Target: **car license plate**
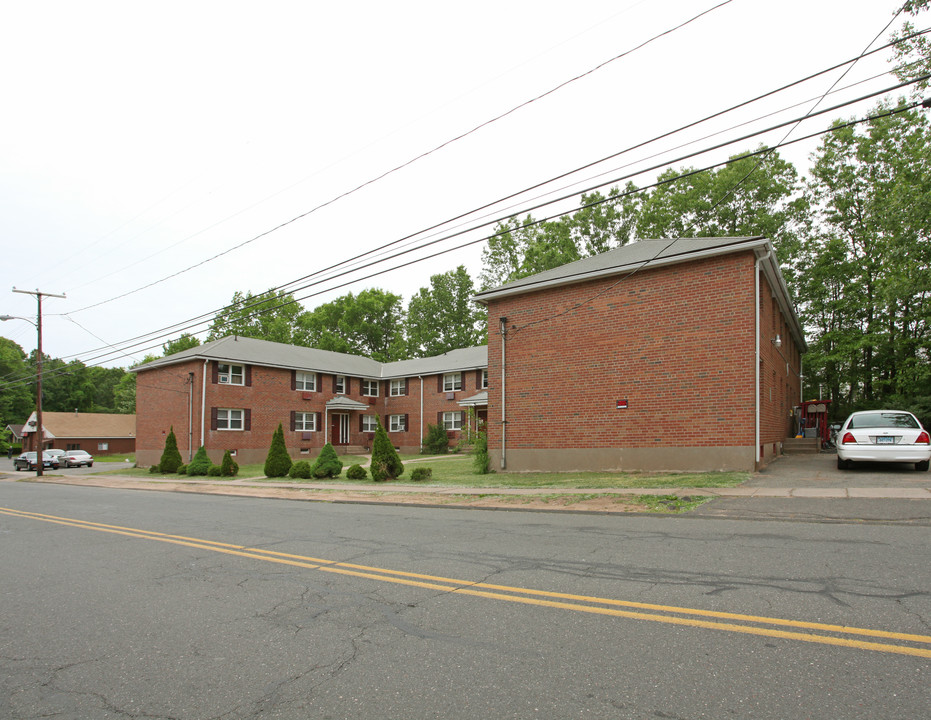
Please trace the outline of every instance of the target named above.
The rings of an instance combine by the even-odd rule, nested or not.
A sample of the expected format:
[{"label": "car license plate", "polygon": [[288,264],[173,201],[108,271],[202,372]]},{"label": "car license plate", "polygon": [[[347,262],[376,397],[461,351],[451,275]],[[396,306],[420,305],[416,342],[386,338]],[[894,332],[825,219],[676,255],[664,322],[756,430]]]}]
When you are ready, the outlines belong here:
[{"label": "car license plate", "polygon": [[895,439],[891,436],[877,436],[877,444],[893,444]]}]

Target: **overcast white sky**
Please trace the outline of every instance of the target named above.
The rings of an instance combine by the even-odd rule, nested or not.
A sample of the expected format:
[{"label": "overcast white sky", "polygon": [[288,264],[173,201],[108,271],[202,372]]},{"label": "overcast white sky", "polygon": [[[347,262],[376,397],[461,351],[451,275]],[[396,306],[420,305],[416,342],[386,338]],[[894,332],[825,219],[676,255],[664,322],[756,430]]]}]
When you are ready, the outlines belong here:
[{"label": "overcast white sky", "polygon": [[[102,348],[214,311],[229,302],[235,290],[257,292],[295,280],[859,54],[892,18],[899,0],[737,0],[371,185],[258,239],[251,240],[695,16],[721,0],[629,0],[421,2],[199,1],[9,1],[0,3],[0,67],[4,68],[0,120],[0,313],[35,318],[36,300],[11,288],[67,294],[67,299],[44,300],[44,351],[51,356],[113,366],[129,366],[166,337],[103,358]],[[308,309],[349,291],[378,287],[409,297],[432,275],[464,263],[477,281],[481,243],[401,270],[333,289],[355,275],[296,292]],[[687,136],[693,138],[820,95],[841,75],[839,70]],[[620,177],[622,165],[666,149],[659,161],[675,159],[679,136],[579,176]],[[840,82],[842,86],[888,71],[889,52],[860,63]],[[30,352],[35,348],[35,327],[15,319],[0,325],[0,332]],[[838,93],[824,107],[893,84],[889,75]],[[699,165],[782,137],[784,131],[680,164]],[[863,114],[874,99],[812,123],[796,134],[824,127],[833,117]],[[783,153],[801,167],[814,144]],[[245,246],[160,283],[165,278],[245,242]],[[477,232],[437,246],[436,250],[482,236]],[[777,117],[803,115],[810,102]]]}]

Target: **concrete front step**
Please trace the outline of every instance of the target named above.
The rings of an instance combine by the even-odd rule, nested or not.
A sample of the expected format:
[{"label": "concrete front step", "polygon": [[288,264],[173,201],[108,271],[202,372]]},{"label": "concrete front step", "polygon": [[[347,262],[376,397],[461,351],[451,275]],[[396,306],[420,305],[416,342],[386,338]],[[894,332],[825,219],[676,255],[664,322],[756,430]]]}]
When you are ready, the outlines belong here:
[{"label": "concrete front step", "polygon": [[783,445],[783,452],[786,454],[810,454],[820,452],[820,439],[816,438],[787,438]]},{"label": "concrete front step", "polygon": [[362,446],[344,445],[333,445],[334,449],[338,455],[345,455],[349,454],[354,455],[366,455],[369,451]]}]

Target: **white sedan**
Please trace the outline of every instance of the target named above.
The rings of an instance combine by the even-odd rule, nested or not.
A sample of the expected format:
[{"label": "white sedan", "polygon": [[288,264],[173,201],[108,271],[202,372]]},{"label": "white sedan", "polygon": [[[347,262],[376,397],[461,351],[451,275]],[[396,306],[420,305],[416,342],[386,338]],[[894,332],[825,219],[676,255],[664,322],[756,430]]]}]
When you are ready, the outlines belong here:
[{"label": "white sedan", "polygon": [[914,463],[917,471],[928,471],[931,460],[931,437],[912,413],[898,410],[876,410],[855,412],[849,416],[837,434],[837,469],[849,469],[853,462],[887,462]]}]

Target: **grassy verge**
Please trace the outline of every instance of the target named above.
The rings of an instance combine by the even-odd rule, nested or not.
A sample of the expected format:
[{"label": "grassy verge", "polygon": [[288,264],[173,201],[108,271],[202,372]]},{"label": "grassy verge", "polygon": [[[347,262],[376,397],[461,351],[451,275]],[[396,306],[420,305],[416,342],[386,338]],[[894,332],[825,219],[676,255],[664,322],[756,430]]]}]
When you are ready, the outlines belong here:
[{"label": "grassy verge", "polygon": [[[673,473],[613,472],[525,473],[492,473],[484,475],[473,474],[470,456],[451,456],[427,459],[422,456],[407,458],[404,475],[396,482],[408,484],[411,471],[417,467],[429,467],[433,470],[431,480],[418,484],[427,489],[433,487],[533,488],[572,489],[674,488],[733,487],[739,485],[749,479],[749,473],[741,472]],[[391,483],[375,483],[370,479],[356,481],[345,478],[345,468],[364,459],[351,456],[343,456],[344,468],[342,477],[326,480],[327,483],[338,483],[347,487],[378,487],[390,492]],[[238,477],[270,482],[290,481],[289,478],[264,478],[264,464],[241,465]],[[119,474],[157,479],[171,479],[179,476],[167,474],[150,474],[146,467],[119,471]],[[415,458],[419,462],[409,462]]]}]

